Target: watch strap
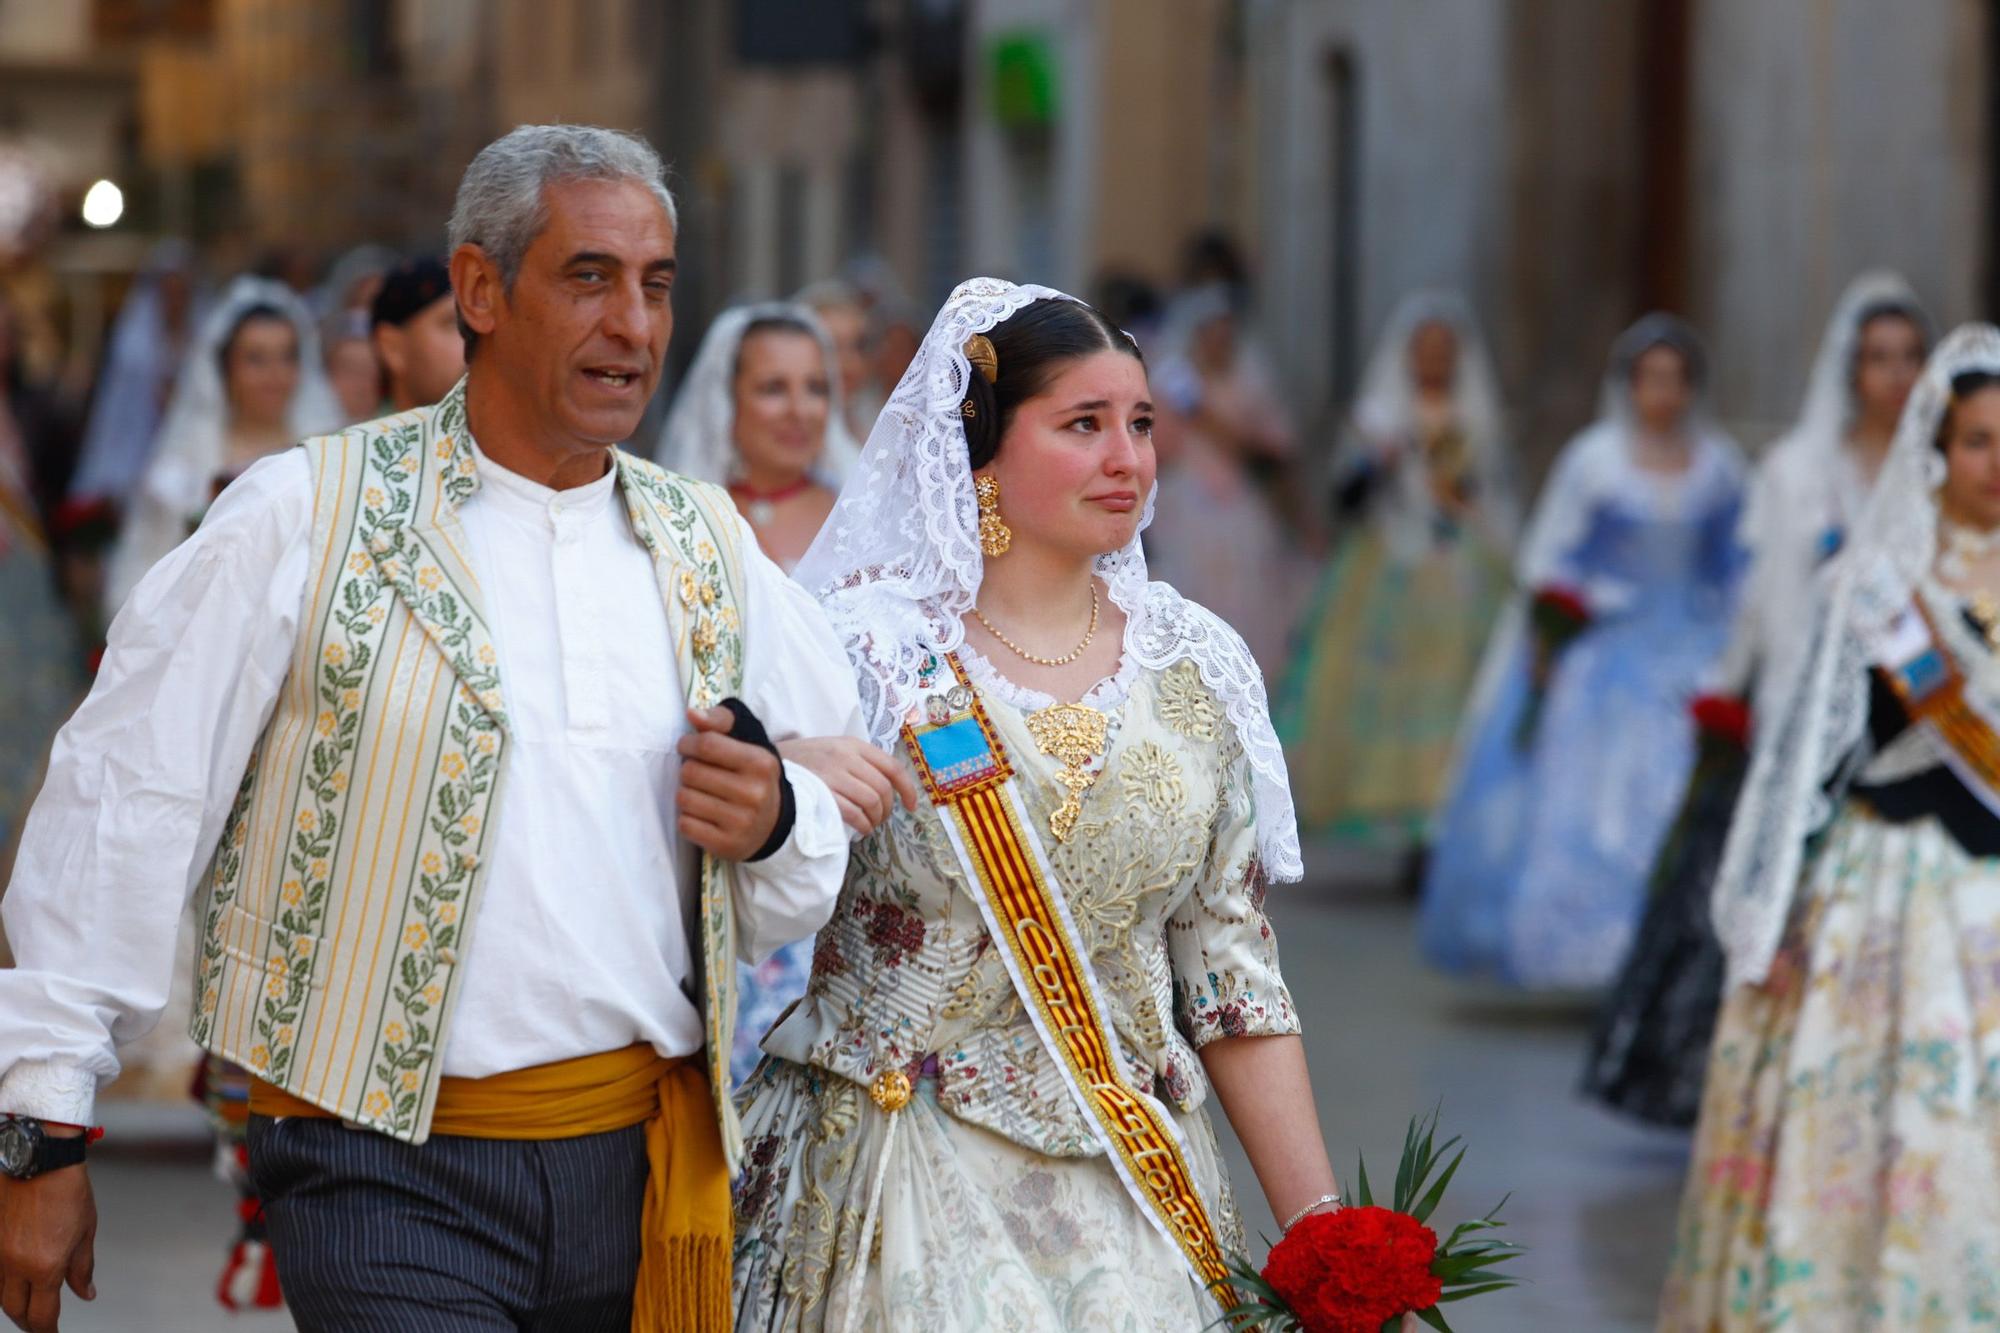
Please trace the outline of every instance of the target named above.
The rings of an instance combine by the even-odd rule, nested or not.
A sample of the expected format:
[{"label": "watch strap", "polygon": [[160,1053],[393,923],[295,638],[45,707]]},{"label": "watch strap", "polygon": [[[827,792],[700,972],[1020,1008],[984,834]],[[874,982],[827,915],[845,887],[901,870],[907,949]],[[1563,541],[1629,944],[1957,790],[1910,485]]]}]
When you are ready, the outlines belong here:
[{"label": "watch strap", "polygon": [[80,1164],[85,1161],[89,1139],[87,1134],[59,1137],[44,1133],[37,1147],[34,1166],[37,1174]]}]

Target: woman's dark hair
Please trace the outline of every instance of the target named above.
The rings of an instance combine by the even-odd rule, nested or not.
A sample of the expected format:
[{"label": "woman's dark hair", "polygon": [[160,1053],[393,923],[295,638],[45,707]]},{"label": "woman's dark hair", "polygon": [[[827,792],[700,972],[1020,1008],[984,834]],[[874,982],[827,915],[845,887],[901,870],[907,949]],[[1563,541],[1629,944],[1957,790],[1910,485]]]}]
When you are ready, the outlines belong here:
[{"label": "woman's dark hair", "polygon": [[1946,409],[1941,415],[1933,445],[1941,453],[1945,451],[1957,406],[1980,391],[2000,386],[2000,372],[1988,370],[1964,370],[1953,376],[1950,387],[1950,397]]},{"label": "woman's dark hair", "polygon": [[1105,350],[1121,351],[1144,363],[1138,345],[1096,308],[1067,298],[1044,298],[1031,303],[986,332],[998,364],[998,377],[990,385],[977,367],[970,371],[965,402],[970,410],[963,414],[971,469],[977,470],[991,462],[999,451],[1000,442],[1020,405],[1044,391],[1069,363]]},{"label": "woman's dark hair", "polygon": [[735,361],[731,376],[732,382],[741,372],[743,348],[753,336],[762,333],[781,333],[801,335],[813,340],[818,346],[818,336],[812,326],[797,317],[781,314],[757,316],[746,324],[738,341]]},{"label": "woman's dark hair", "polygon": [[262,320],[276,321],[293,330],[292,321],[286,313],[275,305],[261,302],[246,307],[235,319],[217,350],[218,368],[226,381],[228,371],[229,359],[242,332],[251,323]]},{"label": "woman's dark hair", "polygon": [[1909,323],[1917,330],[1924,345],[1928,346],[1930,339],[1929,321],[1921,309],[1908,301],[1891,298],[1873,302],[1864,307],[1857,313],[1853,327],[1858,333],[1877,320],[1888,318],[1898,319]]}]

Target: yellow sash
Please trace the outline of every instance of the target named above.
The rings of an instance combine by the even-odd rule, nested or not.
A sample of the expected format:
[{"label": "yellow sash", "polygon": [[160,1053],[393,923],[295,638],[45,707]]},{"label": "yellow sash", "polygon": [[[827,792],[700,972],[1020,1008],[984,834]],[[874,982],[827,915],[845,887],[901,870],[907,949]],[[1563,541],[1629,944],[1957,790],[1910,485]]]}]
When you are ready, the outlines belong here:
[{"label": "yellow sash", "polygon": [[1186,1160],[1177,1128],[1162,1105],[1127,1082],[1116,1035],[1061,895],[1013,783],[1011,765],[977,695],[955,658],[947,658],[958,686],[926,701],[923,721],[911,721],[903,730],[903,739],[932,802],[944,813],[954,847],[978,890],[982,916],[1043,1043],[1054,1055],[1073,1095],[1097,1133],[1124,1184],[1154,1225],[1180,1250],[1200,1282],[1210,1289],[1227,1278],[1225,1259]]},{"label": "yellow sash", "polygon": [[[733,1229],[729,1180],[705,1074],[691,1058],[665,1059],[645,1044],[478,1079],[441,1078],[432,1133],[516,1141],[568,1138],[646,1125],[649,1172],[642,1226],[642,1256],[635,1289],[633,1333],[727,1333],[731,1324],[731,1261]],[[252,1080],[249,1109],[256,1115],[330,1117],[330,1113],[261,1080]]]}]

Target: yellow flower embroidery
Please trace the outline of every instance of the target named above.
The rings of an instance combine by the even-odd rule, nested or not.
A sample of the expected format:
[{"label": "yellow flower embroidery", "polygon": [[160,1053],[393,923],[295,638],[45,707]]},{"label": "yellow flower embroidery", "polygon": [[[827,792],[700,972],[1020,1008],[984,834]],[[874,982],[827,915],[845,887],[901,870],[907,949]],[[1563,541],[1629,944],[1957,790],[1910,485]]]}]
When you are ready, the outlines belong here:
[{"label": "yellow flower embroidery", "polygon": [[1141,800],[1159,814],[1173,813],[1185,803],[1185,791],[1180,764],[1174,756],[1156,744],[1147,742],[1134,747],[1124,758],[1117,778],[1128,799]]},{"label": "yellow flower embroidery", "polygon": [[338,721],[332,711],[322,711],[319,715],[317,721],[317,730],[323,736],[329,737],[333,735]]},{"label": "yellow flower embroidery", "polygon": [[495,664],[497,656],[492,644],[481,644],[478,651],[478,659],[482,664],[490,666]]},{"label": "yellow flower embroidery", "polygon": [[344,647],[338,643],[328,644],[324,652],[324,658],[327,663],[337,665],[343,661],[345,657]]},{"label": "yellow flower embroidery", "polygon": [[390,1022],[384,1029],[384,1038],[388,1043],[399,1044],[405,1040],[406,1031],[400,1023]]},{"label": "yellow flower embroidery", "polygon": [[407,946],[412,949],[421,948],[429,938],[428,930],[421,923],[412,923],[404,933],[404,940]]},{"label": "yellow flower embroidery", "polygon": [[442,872],[443,867],[442,858],[434,851],[424,853],[422,860],[422,869],[425,874],[434,876]]},{"label": "yellow flower embroidery", "polygon": [[385,618],[385,610],[379,606],[375,606],[370,608],[367,614],[371,623],[380,624]]},{"label": "yellow flower embroidery", "polygon": [[679,575],[679,597],[684,606],[691,608],[697,600],[698,594],[698,586],[695,577],[691,571],[682,570]]},{"label": "yellow flower embroidery", "polygon": [[272,974],[267,980],[267,996],[272,1000],[282,1000],[286,994],[286,984],[282,977]]},{"label": "yellow flower embroidery", "polygon": [[452,441],[450,436],[443,436],[437,441],[435,447],[435,456],[441,461],[448,460],[452,452]]},{"label": "yellow flower embroidery", "polygon": [[439,906],[437,910],[437,918],[441,923],[449,924],[455,921],[456,913],[455,904],[446,903]]},{"label": "yellow flower embroidery", "polygon": [[498,689],[489,689],[479,692],[477,698],[481,706],[490,710],[497,710],[501,705],[501,697]]},{"label": "yellow flower embroidery", "polygon": [[341,696],[341,705],[343,710],[351,712],[358,709],[360,702],[359,690],[349,689],[344,691]]},{"label": "yellow flower embroidery", "polygon": [[294,939],[294,951],[303,959],[311,953],[314,943],[313,938],[306,936],[299,936]]},{"label": "yellow flower embroidery", "polygon": [[735,607],[725,607],[720,614],[720,619],[727,629],[734,631],[739,627],[740,619]]},{"label": "yellow flower embroidery", "polygon": [[279,1028],[275,1034],[276,1041],[282,1046],[288,1046],[292,1044],[293,1038],[293,1030],[288,1024]]},{"label": "yellow flower embroidery", "polygon": [[377,1090],[370,1093],[364,1105],[364,1114],[369,1117],[378,1119],[388,1115],[391,1108],[391,1102],[387,1093],[381,1090]]},{"label": "yellow flower embroidery", "polygon": [[366,575],[372,563],[366,554],[358,552],[351,556],[348,563],[351,571],[357,575]]},{"label": "yellow flower embroidery", "polygon": [[424,988],[422,995],[428,1004],[435,1006],[441,1002],[442,996],[441,989],[435,985],[431,985]]},{"label": "yellow flower embroidery", "polygon": [[301,831],[310,832],[316,827],[316,813],[312,810],[308,809],[299,811],[297,823]]},{"label": "yellow flower embroidery", "polygon": [[400,1080],[402,1090],[406,1092],[415,1092],[420,1084],[416,1072],[407,1070],[402,1073]]},{"label": "yellow flower embroidery", "polygon": [[464,774],[466,766],[465,760],[462,754],[455,752],[445,754],[440,761],[440,767],[448,778],[457,779]]},{"label": "yellow flower embroidery", "polygon": [[491,734],[482,734],[477,738],[476,745],[482,755],[492,755],[496,749],[496,740]]},{"label": "yellow flower embroidery", "polygon": [[478,859],[474,853],[468,852],[461,852],[459,858],[460,866],[469,871],[476,866]]},{"label": "yellow flower embroidery", "polygon": [[479,817],[474,814],[468,814],[462,817],[462,825],[466,833],[471,836],[476,836],[481,825]]},{"label": "yellow flower embroidery", "polygon": [[692,634],[692,645],[695,653],[699,656],[705,656],[713,652],[718,642],[718,636],[712,620],[704,618],[696,626]]},{"label": "yellow flower embroidery", "polygon": [[219,991],[212,987],[205,991],[202,1002],[203,1012],[212,1014],[217,1008],[219,1004]]},{"label": "yellow flower embroidery", "polygon": [[427,590],[435,590],[442,585],[443,577],[440,570],[431,566],[426,566],[418,573],[418,580],[421,586]]},{"label": "yellow flower embroidery", "polygon": [[263,1070],[267,1068],[269,1063],[269,1053],[267,1048],[260,1044],[252,1048],[249,1057],[249,1061],[252,1068],[258,1070]]},{"label": "yellow flower embroidery", "polygon": [[309,877],[316,880],[321,880],[327,877],[329,867],[327,861],[323,858],[316,858],[310,863],[308,871]]},{"label": "yellow flower embroidery", "polygon": [[345,770],[335,771],[329,780],[329,784],[336,794],[343,793],[348,785],[348,780]]},{"label": "yellow flower embroidery", "polygon": [[713,545],[704,540],[697,546],[697,555],[704,564],[715,561],[717,553]]},{"label": "yellow flower embroidery", "polygon": [[704,580],[700,588],[700,599],[704,607],[713,607],[719,598],[719,589],[716,583],[711,580]]},{"label": "yellow flower embroidery", "polygon": [[398,460],[397,467],[406,475],[414,474],[418,467],[417,460],[413,457],[407,455]]},{"label": "yellow flower embroidery", "polygon": [[379,488],[370,486],[366,489],[363,497],[365,506],[370,509],[381,509],[386,503],[386,496]]},{"label": "yellow flower embroidery", "polygon": [[303,887],[301,881],[293,879],[284,882],[281,891],[283,900],[287,905],[296,906],[302,902],[303,894]]},{"label": "yellow flower embroidery", "polygon": [[289,960],[287,955],[281,951],[272,954],[267,961],[267,972],[272,976],[281,977],[287,974],[289,967]]},{"label": "yellow flower embroidery", "polygon": [[1209,743],[1218,739],[1221,711],[1213,695],[1200,680],[1197,669],[1192,662],[1181,662],[1161,677],[1158,695],[1160,716],[1176,734]]}]

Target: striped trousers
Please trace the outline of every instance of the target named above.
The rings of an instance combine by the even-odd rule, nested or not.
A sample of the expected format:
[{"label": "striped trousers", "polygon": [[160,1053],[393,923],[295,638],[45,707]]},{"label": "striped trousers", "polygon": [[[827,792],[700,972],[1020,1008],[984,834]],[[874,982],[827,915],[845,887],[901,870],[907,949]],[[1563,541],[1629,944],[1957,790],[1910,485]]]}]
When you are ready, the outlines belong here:
[{"label": "striped trousers", "polygon": [[285,1298],[301,1333],[498,1333],[502,1330],[542,1333],[624,1333],[629,1330],[648,1168],[643,1126],[564,1140],[513,1141],[437,1136],[416,1147],[332,1119],[251,1117],[248,1134],[251,1179],[265,1203],[271,1249]]}]

